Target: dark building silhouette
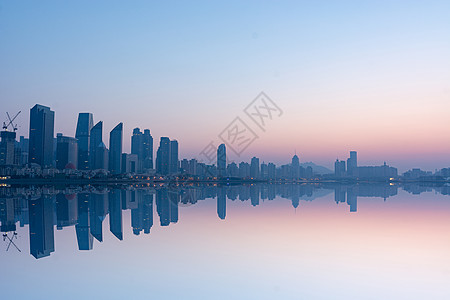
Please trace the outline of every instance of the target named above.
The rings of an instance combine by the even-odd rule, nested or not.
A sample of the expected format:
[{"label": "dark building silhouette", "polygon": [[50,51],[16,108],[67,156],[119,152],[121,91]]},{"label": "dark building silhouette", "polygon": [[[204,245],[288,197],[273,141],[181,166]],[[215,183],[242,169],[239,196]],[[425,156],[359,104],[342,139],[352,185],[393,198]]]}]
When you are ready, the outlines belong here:
[{"label": "dark building silhouette", "polygon": [[226,152],[226,148],[225,144],[220,144],[217,150],[217,163],[218,177],[224,177],[227,175],[226,172],[226,159],[227,161]]},{"label": "dark building silhouette", "polygon": [[29,225],[30,247],[30,254],[37,259],[48,256],[55,251],[54,242],[54,204],[53,197],[47,196],[43,196],[35,200],[29,200]]},{"label": "dark building silhouette", "polygon": [[356,151],[352,151],[350,152],[350,156],[347,160],[347,172],[349,176],[355,176],[359,175],[357,173],[358,166],[357,161],[357,153]]},{"label": "dark building silhouette", "polygon": [[179,172],[179,168],[178,149],[178,141],[174,140],[173,140],[171,141],[170,142],[170,146],[169,173],[172,174],[176,174]]},{"label": "dark building silhouette", "polygon": [[93,117],[92,113],[79,113],[78,118],[76,131],[75,138],[77,139],[78,147],[78,166],[77,166],[79,170],[88,170],[89,168],[90,141],[90,132],[93,126]]},{"label": "dark building silhouette", "polygon": [[[91,129],[90,133],[89,144],[89,161],[90,169],[92,170],[99,169],[103,169],[104,167],[104,162],[97,162],[97,158],[99,157],[103,158],[102,154],[98,157],[97,152],[99,148],[103,148],[104,145],[102,136],[103,132],[103,123],[104,122],[100,121]],[[101,146],[102,144],[102,147],[98,147]]]},{"label": "dark building silhouette", "polygon": [[300,177],[300,166],[299,157],[295,154],[292,159],[291,164],[291,178],[295,180],[299,179]]},{"label": "dark building silhouette", "polygon": [[62,170],[67,167],[73,168],[73,169],[77,168],[78,162],[78,143],[76,138],[64,136],[60,133],[58,133],[57,136],[56,164],[56,169]]},{"label": "dark building silhouette", "polygon": [[20,149],[16,147],[16,132],[12,131],[5,131],[0,131],[0,165],[15,165],[20,164],[20,156],[19,158]]},{"label": "dark building silhouette", "polygon": [[35,163],[40,165],[43,167],[49,167],[53,165],[54,121],[55,113],[48,107],[37,104],[30,110],[29,144],[29,163]]},{"label": "dark building silhouette", "polygon": [[109,160],[109,171],[113,174],[120,174],[122,166],[121,159],[122,161],[122,152],[123,130],[123,123],[119,123],[110,133],[110,137]]},{"label": "dark building silhouette", "polygon": [[143,134],[139,128],[134,128],[131,140],[131,154],[135,154],[138,158],[138,162],[137,171],[140,172],[153,168],[153,138],[150,133],[150,129],[145,129]]},{"label": "dark building silhouette", "polygon": [[250,173],[250,177],[255,178],[255,179],[259,178],[260,169],[259,162],[259,158],[253,157],[251,160]]},{"label": "dark building silhouette", "polygon": [[157,152],[156,164],[157,164],[156,168],[158,173],[162,175],[168,175],[169,173],[170,150],[170,139],[167,137],[161,137],[160,140],[160,144],[158,149]]}]

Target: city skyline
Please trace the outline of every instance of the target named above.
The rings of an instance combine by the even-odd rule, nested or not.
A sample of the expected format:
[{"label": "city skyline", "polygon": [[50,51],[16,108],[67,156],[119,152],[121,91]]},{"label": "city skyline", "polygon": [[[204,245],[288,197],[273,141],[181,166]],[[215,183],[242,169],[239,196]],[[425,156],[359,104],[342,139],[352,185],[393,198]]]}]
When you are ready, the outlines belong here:
[{"label": "city skyline", "polygon": [[[379,165],[386,161],[404,171],[410,166],[431,170],[450,164],[450,129],[446,115],[450,108],[450,62],[448,58],[450,26],[447,13],[450,9],[448,1],[418,2],[347,3],[253,2],[201,3],[199,11],[195,5],[137,2],[133,5],[118,2],[76,3],[61,5],[43,1],[23,1],[19,3],[4,1],[2,5],[0,28],[2,34],[0,80],[1,114],[23,110],[17,121],[19,125],[18,136],[27,134],[28,107],[40,102],[58,112],[55,121],[56,128],[66,136],[73,136],[78,112],[94,112],[97,120],[103,120],[107,133],[119,122],[124,122],[124,134],[137,127],[150,128],[157,142],[161,136],[170,136],[180,141],[180,157],[192,157],[231,122],[260,91],[267,92],[285,113],[260,136],[243,155],[243,160],[249,160],[253,155],[282,164],[298,149],[303,161],[313,161],[331,168],[336,158],[343,159],[349,149],[358,149],[362,163]],[[130,141],[125,139],[123,149],[130,152]]]}]

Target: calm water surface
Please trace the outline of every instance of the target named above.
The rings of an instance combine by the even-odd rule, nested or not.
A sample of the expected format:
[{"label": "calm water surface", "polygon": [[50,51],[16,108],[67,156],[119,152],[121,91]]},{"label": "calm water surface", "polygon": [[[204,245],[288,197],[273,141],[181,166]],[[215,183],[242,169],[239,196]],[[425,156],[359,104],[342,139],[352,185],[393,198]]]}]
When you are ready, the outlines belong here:
[{"label": "calm water surface", "polygon": [[286,185],[206,186],[185,187],[173,186],[140,188],[74,187],[70,188],[46,187],[0,188],[0,217],[3,240],[0,245],[0,255],[2,299],[311,299],[450,299],[450,187],[403,186],[358,184],[354,185]]}]

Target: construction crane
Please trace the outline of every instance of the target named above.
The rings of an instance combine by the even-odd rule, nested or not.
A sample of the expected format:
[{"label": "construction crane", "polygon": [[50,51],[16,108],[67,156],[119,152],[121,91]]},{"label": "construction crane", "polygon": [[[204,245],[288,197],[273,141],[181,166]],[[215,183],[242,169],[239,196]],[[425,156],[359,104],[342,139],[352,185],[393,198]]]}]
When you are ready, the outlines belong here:
[{"label": "construction crane", "polygon": [[12,231],[11,236],[12,237],[8,236],[8,233],[4,233],[3,236],[3,241],[9,240],[7,241],[8,245],[6,250],[7,252],[12,244],[18,251],[18,252],[22,252],[21,251],[18,247],[14,242],[14,238],[17,239],[17,233]]},{"label": "construction crane", "polygon": [[21,112],[20,110],[12,119],[7,111],[6,113],[8,118],[8,120],[7,122],[3,122],[3,129],[6,131],[8,131],[8,128],[11,127],[13,132],[17,131],[17,124],[12,123],[14,122],[14,121]]}]

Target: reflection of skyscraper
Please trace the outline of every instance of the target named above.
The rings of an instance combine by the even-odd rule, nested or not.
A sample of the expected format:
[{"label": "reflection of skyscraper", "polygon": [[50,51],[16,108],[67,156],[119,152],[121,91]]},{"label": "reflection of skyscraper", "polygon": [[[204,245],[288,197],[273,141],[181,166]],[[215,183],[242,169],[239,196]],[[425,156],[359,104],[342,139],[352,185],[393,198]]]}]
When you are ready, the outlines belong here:
[{"label": "reflection of skyscraper", "polygon": [[72,226],[77,223],[78,213],[78,203],[76,194],[70,194],[66,195],[61,193],[56,195],[56,207],[57,225],[57,229],[62,229],[63,227]]},{"label": "reflection of skyscraper", "polygon": [[156,191],[156,204],[157,212],[160,218],[160,225],[163,226],[168,226],[170,223],[170,205],[169,201],[168,192],[166,188],[164,188]]},{"label": "reflection of skyscraper", "polygon": [[226,217],[226,192],[224,187],[220,187],[219,189],[218,187],[217,200],[217,213],[220,219],[224,220]]},{"label": "reflection of skyscraper", "polygon": [[217,164],[218,176],[221,177],[225,177],[226,175],[226,148],[225,144],[220,144],[217,150]]},{"label": "reflection of skyscraper", "polygon": [[76,226],[75,226],[77,238],[78,246],[79,250],[92,250],[93,246],[93,237],[90,230],[89,206],[90,195],[86,193],[79,193],[78,196],[78,221]]},{"label": "reflection of skyscraper", "polygon": [[250,194],[251,202],[252,206],[258,206],[259,204],[259,187],[255,185],[251,185],[250,188]]},{"label": "reflection of skyscraper", "polygon": [[103,127],[103,123],[104,122],[100,121],[91,129],[90,134],[89,150],[90,168],[91,170],[99,169],[96,161],[97,157],[97,151],[99,147],[99,145],[103,143],[102,137]]},{"label": "reflection of skyscraper", "polygon": [[90,132],[93,126],[93,115],[90,113],[79,113],[75,137],[78,141],[78,166],[77,166],[79,170],[85,170],[89,169],[89,161],[90,139]]},{"label": "reflection of skyscraper", "polygon": [[48,107],[37,104],[30,110],[30,119],[29,142],[29,163],[36,163],[44,167],[48,167],[53,165],[54,121],[54,112]]},{"label": "reflection of skyscraper", "polygon": [[91,234],[100,242],[104,241],[103,240],[103,229],[102,224],[108,212],[108,205],[107,200],[108,202],[107,194],[99,193],[101,194],[91,193],[90,196],[89,207],[90,229]]},{"label": "reflection of skyscraper", "polygon": [[54,207],[53,198],[48,196],[43,196],[38,199],[29,201],[29,218],[30,250],[30,254],[34,256],[37,259],[50,255],[51,252],[54,252],[54,218],[53,220],[54,213],[53,209]]},{"label": "reflection of skyscraper", "polygon": [[122,151],[123,129],[123,123],[119,123],[110,133],[110,137],[109,160],[109,164],[108,164],[111,174],[120,174],[122,165],[121,163],[122,155]]},{"label": "reflection of skyscraper", "polygon": [[350,212],[357,212],[357,195],[355,191],[351,188],[349,188],[347,192],[347,203],[350,207]]},{"label": "reflection of skyscraper", "polygon": [[110,191],[108,196],[109,200],[109,214],[110,226],[110,230],[119,240],[123,240],[122,210],[121,195],[121,191],[115,189]]},{"label": "reflection of skyscraper", "polygon": [[180,195],[177,190],[168,193],[169,199],[170,220],[171,223],[177,223],[178,221],[178,206]]}]

